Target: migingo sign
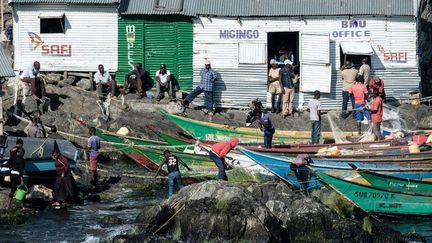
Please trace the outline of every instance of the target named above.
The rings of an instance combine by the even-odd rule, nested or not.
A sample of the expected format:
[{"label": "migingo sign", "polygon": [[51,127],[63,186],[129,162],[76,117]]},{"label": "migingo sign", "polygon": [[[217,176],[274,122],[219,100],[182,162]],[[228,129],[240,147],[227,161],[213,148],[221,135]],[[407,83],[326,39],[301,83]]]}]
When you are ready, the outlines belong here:
[{"label": "migingo sign", "polygon": [[219,38],[222,39],[258,39],[259,37],[259,31],[257,30],[220,30],[219,33]]}]

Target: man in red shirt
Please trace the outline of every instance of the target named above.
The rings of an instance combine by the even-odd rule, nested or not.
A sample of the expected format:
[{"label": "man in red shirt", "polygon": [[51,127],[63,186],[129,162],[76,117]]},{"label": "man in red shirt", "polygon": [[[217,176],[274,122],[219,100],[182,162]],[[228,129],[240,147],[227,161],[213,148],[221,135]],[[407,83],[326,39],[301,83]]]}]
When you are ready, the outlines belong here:
[{"label": "man in red shirt", "polygon": [[234,138],[227,142],[221,142],[214,144],[209,152],[210,157],[215,163],[218,168],[218,178],[221,180],[228,180],[227,176],[225,172],[225,158],[227,154],[239,144],[239,140],[238,138]]},{"label": "man in red shirt", "polygon": [[354,104],[355,116],[357,123],[358,133],[361,134],[361,124],[364,118],[365,116],[370,123],[371,118],[369,111],[366,110],[366,100],[367,94],[368,92],[366,87],[364,84],[364,80],[362,76],[358,76],[356,79],[356,83],[350,88],[349,93],[354,96]]},{"label": "man in red shirt", "polygon": [[369,88],[370,90],[370,94],[373,94],[373,92],[375,89],[378,90],[380,98],[381,97],[384,101],[385,97],[384,83],[376,74],[370,81]]},{"label": "man in red shirt", "polygon": [[382,121],[383,111],[383,101],[379,94],[379,90],[375,89],[373,93],[373,99],[370,108],[371,113],[372,113],[371,117],[372,121],[372,131],[375,137],[375,140],[380,140],[384,139],[382,138],[380,126]]}]

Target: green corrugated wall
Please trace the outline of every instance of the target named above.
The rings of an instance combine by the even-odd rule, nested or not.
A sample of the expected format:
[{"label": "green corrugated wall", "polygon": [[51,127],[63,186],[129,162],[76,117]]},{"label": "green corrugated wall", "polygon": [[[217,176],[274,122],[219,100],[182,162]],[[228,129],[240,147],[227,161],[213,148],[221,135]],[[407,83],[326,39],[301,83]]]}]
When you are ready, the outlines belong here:
[{"label": "green corrugated wall", "polygon": [[118,71],[116,77],[118,83],[123,84],[125,75],[131,70],[134,63],[142,63],[152,79],[154,79],[155,74],[161,63],[166,64],[174,78],[178,83],[181,90],[189,91],[192,90],[193,69],[192,65],[193,55],[193,28],[191,19],[175,16],[148,16],[144,17],[127,17],[119,20],[118,57]]}]

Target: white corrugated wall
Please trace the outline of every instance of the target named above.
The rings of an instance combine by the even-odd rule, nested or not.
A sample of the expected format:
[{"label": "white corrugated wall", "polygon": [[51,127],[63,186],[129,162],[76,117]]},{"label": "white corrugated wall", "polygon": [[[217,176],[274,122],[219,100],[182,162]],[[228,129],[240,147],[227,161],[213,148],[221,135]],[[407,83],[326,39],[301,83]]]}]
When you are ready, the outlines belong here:
[{"label": "white corrugated wall", "polygon": [[[371,57],[372,67],[371,77],[374,73],[384,79],[387,97],[399,99],[408,97],[409,92],[418,88],[420,79],[417,67],[416,44],[416,22],[413,17],[394,17],[388,18],[382,17],[362,16],[358,17],[354,16],[352,20],[365,21],[362,28],[344,28],[341,21],[349,21],[348,17],[286,18],[230,18],[202,17],[194,20],[194,87],[200,83],[199,70],[203,67],[204,59],[210,59],[213,69],[219,73],[220,78],[216,83],[215,102],[224,107],[243,107],[256,97],[266,101],[267,61],[260,64],[239,64],[238,46],[244,43],[250,43],[267,44],[267,32],[273,32],[328,33],[330,40],[330,63],[332,67],[331,90],[330,94],[322,94],[321,102],[325,108],[332,109],[339,108],[341,103],[342,82],[340,78],[340,41],[363,41],[370,42],[375,52]],[[258,38],[242,39],[220,38],[220,30],[257,30],[259,34]],[[384,56],[379,49],[380,45],[386,52],[397,53],[406,53],[408,61],[396,63],[384,60]],[[306,104],[312,97],[311,93],[296,94],[295,106],[300,107]],[[350,36],[352,31],[359,31],[360,37],[353,37],[339,36],[340,30],[344,36],[347,30]],[[319,50],[319,47],[312,46],[311,48]],[[338,32],[338,37],[334,32]]]},{"label": "white corrugated wall", "polygon": [[[40,62],[42,71],[96,71],[98,64],[103,64],[106,70],[113,71],[117,71],[117,38],[118,40],[117,27],[118,20],[116,5],[63,5],[59,4],[43,5],[26,5],[14,4],[14,20],[15,70],[23,70],[36,60]],[[57,15],[60,13],[65,13],[65,23],[66,33],[44,34],[40,34],[40,15]],[[41,47],[33,48],[31,42],[28,32],[33,32],[42,38],[44,44],[51,45],[71,45],[71,56],[62,56],[42,55]]]}]

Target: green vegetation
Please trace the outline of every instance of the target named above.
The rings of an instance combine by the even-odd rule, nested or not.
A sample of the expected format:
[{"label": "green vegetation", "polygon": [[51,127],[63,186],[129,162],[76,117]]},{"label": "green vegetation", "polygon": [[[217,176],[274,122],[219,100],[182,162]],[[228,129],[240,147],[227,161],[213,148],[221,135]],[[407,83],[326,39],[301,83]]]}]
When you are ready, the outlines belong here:
[{"label": "green vegetation", "polygon": [[373,225],[373,224],[369,217],[365,217],[363,218],[362,229],[365,231],[369,233],[369,235],[372,235]]},{"label": "green vegetation", "polygon": [[234,168],[236,169],[229,170],[228,169],[227,174],[229,181],[234,182],[262,182],[263,180],[260,174],[258,173],[254,173],[250,171],[243,168]]},{"label": "green vegetation", "polygon": [[355,206],[350,202],[343,197],[341,195],[334,191],[329,192],[328,190],[316,190],[312,192],[312,196],[313,196],[319,199],[322,203],[331,208],[335,210],[341,217],[348,218],[352,215]]},{"label": "green vegetation", "polygon": [[25,223],[26,217],[24,213],[21,209],[0,209],[0,225],[14,225],[21,224]]}]

